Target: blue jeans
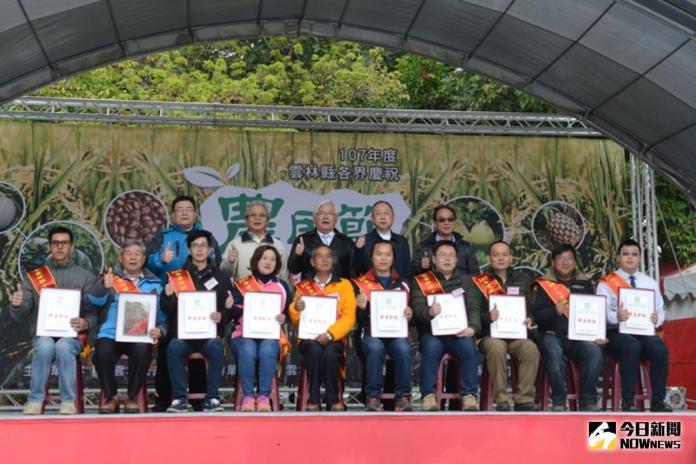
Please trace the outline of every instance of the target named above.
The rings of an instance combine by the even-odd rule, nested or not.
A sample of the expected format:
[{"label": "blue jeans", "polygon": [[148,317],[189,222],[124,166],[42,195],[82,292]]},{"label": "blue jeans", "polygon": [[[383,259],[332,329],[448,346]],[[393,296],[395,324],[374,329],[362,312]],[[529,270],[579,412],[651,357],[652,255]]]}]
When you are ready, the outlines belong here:
[{"label": "blue jeans", "polygon": [[279,352],[279,342],[275,340],[250,339],[239,336],[234,338],[230,342],[230,347],[237,361],[237,376],[239,377],[244,396],[253,396],[256,377],[256,370],[258,362],[258,391],[259,395],[269,396],[271,391],[272,383],[277,364]]},{"label": "blue jeans", "polygon": [[382,339],[369,336],[364,336],[361,341],[361,346],[365,361],[365,390],[368,398],[377,399],[381,398],[384,383],[383,376],[384,361],[386,353],[393,359],[395,370],[395,386],[394,391],[396,399],[411,396],[411,378],[413,362],[413,357],[407,338],[393,338]]},{"label": "blue jeans", "polygon": [[601,347],[595,343],[588,341],[575,341],[569,340],[565,337],[560,337],[553,334],[542,334],[540,346],[544,362],[544,366],[549,379],[553,404],[565,404],[567,394],[566,381],[566,356],[578,365],[580,377],[580,387],[579,402],[581,406],[597,403],[597,386],[599,377],[602,371],[603,355]]},{"label": "blue jeans", "polygon": [[76,394],[76,356],[82,351],[82,346],[78,338],[63,338],[55,339],[51,337],[35,336],[33,340],[33,351],[29,401],[42,403],[45,398],[45,391],[54,358],[57,366],[61,402],[74,402]]},{"label": "blue jeans", "polygon": [[476,349],[473,337],[441,336],[425,335],[420,338],[420,350],[422,355],[421,366],[421,383],[420,388],[422,396],[435,393],[437,370],[443,353],[451,354],[457,357],[460,365],[461,383],[461,391],[462,395],[470,394],[475,395],[478,391],[478,376],[479,354]]},{"label": "blue jeans", "polygon": [[224,352],[222,340],[218,338],[203,340],[184,340],[176,338],[170,341],[167,350],[167,355],[170,379],[174,399],[185,401],[187,397],[188,391],[185,357],[195,352],[201,353],[206,357],[208,365],[207,374],[207,384],[206,399],[219,399],[219,388],[222,381],[222,373],[224,361]]}]

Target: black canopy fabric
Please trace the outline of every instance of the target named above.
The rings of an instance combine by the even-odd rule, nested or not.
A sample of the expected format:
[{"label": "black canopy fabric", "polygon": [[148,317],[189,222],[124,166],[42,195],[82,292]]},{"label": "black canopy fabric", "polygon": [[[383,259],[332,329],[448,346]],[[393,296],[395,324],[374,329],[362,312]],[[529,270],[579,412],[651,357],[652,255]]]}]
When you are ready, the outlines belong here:
[{"label": "black canopy fabric", "polygon": [[497,79],[545,100],[565,112],[579,116],[635,152],[696,199],[696,164],[691,159],[696,140],[696,0],[247,0],[0,0],[0,103],[66,76],[121,59],[196,42],[273,35],[307,34],[351,40],[418,53]]}]

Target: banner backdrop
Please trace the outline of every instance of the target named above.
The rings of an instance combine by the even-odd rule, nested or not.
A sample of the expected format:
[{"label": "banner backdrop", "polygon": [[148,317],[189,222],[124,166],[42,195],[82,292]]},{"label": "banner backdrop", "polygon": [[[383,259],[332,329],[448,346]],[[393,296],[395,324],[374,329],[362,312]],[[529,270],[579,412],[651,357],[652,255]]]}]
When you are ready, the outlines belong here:
[{"label": "banner backdrop", "polygon": [[[0,387],[28,387],[28,358],[35,321],[17,323],[9,318],[9,295],[21,274],[43,263],[47,255],[47,230],[56,223],[66,224],[76,233],[75,261],[97,273],[116,262],[119,244],[132,237],[147,241],[168,225],[169,203],[178,194],[192,194],[201,206],[201,220],[223,246],[244,228],[243,214],[248,201],[263,200],[271,207],[271,231],[285,243],[288,251],[295,236],[313,226],[312,209],[322,199],[333,199],[338,209],[338,228],[355,239],[371,229],[371,205],[378,199],[387,199],[396,209],[395,229],[407,236],[413,246],[431,230],[432,207],[445,202],[457,211],[456,230],[472,243],[480,264],[485,265],[485,248],[497,238],[511,241],[516,265],[536,275],[547,266],[548,252],[555,243],[569,243],[578,247],[581,270],[596,277],[612,266],[615,246],[623,239],[630,213],[626,165],[623,149],[607,140],[556,138],[312,132],[190,128],[98,126],[64,124],[4,122],[0,128]],[[286,381],[294,383],[298,356],[295,349],[285,369]],[[359,376],[359,364],[350,359],[348,382],[354,384]],[[234,362],[229,362],[228,374],[234,373]]]}]

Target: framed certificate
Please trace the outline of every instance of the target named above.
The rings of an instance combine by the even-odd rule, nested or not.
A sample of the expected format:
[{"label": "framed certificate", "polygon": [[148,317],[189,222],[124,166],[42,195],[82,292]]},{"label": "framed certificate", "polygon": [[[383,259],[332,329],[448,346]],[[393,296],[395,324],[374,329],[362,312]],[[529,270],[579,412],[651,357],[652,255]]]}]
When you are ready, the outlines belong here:
[{"label": "framed certificate", "polygon": [[523,339],[527,338],[527,328],[524,322],[526,318],[526,300],[524,296],[496,295],[489,296],[489,309],[496,307],[499,312],[499,317],[496,321],[491,323],[491,336],[495,338],[508,339]]},{"label": "framed certificate", "polygon": [[655,295],[653,289],[623,288],[619,288],[619,306],[629,311],[629,319],[619,323],[619,332],[628,334],[639,335],[655,335],[655,326],[651,320],[651,316],[655,311]]},{"label": "framed certificate", "polygon": [[385,290],[375,290],[370,293],[370,312],[371,336],[378,338],[404,338],[408,337],[408,321],[404,314],[404,310],[408,306],[407,293],[403,291]]},{"label": "framed certificate", "polygon": [[587,341],[594,341],[598,339],[606,339],[606,297],[601,295],[579,294],[571,294],[569,300],[569,314],[568,337],[570,340]]},{"label": "framed certificate", "polygon": [[118,300],[116,330],[116,342],[144,343],[153,343],[153,339],[149,335],[149,331],[155,327],[157,311],[157,296],[153,294],[143,293],[120,293]]},{"label": "framed certificate", "polygon": [[43,288],[40,293],[37,323],[37,330],[36,332],[38,336],[60,337],[77,337],[77,332],[73,330],[70,324],[71,319],[79,316],[80,312],[81,294],[80,290],[67,289]]},{"label": "framed certificate", "polygon": [[441,305],[441,311],[436,317],[431,320],[431,328],[433,335],[454,335],[468,327],[468,321],[464,299],[464,295],[461,293],[455,296],[451,293],[429,295],[427,298],[428,305],[431,306],[436,302]]},{"label": "framed certificate", "polygon": [[217,337],[217,324],[211,319],[210,315],[217,310],[217,296],[215,292],[179,292],[178,297],[178,307],[177,311],[178,325],[178,333],[177,335],[179,339],[209,339]]},{"label": "framed certificate", "polygon": [[305,304],[305,308],[301,313],[299,326],[298,337],[306,340],[313,339],[322,334],[336,321],[338,300],[336,297],[303,296],[302,299]]},{"label": "framed certificate", "polygon": [[282,312],[282,304],[281,295],[277,293],[259,292],[248,292],[244,294],[244,308],[242,322],[242,336],[246,338],[259,339],[280,339],[280,324],[275,320],[276,316]]}]

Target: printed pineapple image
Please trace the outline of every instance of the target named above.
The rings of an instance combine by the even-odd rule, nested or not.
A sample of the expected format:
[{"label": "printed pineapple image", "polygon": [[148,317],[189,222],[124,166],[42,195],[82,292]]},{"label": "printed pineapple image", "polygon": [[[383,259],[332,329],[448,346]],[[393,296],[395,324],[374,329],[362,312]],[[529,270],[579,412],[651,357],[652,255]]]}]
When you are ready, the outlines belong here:
[{"label": "printed pineapple image", "polygon": [[548,250],[559,244],[565,244],[577,247],[579,246],[584,237],[584,220],[578,211],[571,205],[564,202],[557,201],[548,203],[540,208],[535,215],[533,226],[534,236],[542,247]]}]

